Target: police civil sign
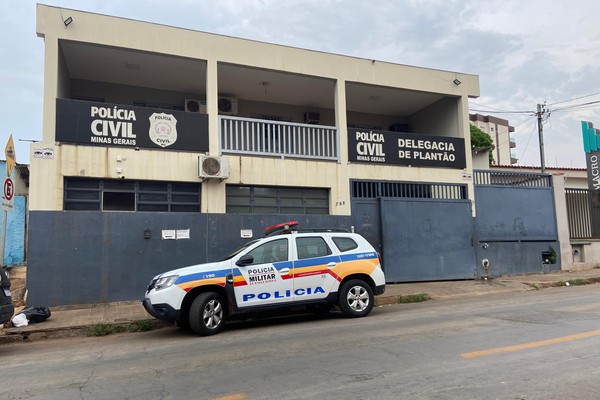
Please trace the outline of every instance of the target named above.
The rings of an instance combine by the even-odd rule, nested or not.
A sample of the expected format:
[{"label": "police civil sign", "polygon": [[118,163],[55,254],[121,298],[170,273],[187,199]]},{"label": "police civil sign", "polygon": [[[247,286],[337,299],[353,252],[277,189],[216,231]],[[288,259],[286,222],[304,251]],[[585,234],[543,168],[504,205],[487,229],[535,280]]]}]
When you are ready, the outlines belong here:
[{"label": "police civil sign", "polygon": [[208,135],[208,114],[197,113],[174,110],[166,110],[146,107],[84,101],[68,99],[57,99],[56,138],[58,142],[92,146],[121,147],[136,149],[144,148],[158,150],[184,151],[205,152],[209,150]]},{"label": "police civil sign", "polygon": [[457,168],[466,168],[465,145],[464,139],[455,137],[437,136],[410,133],[350,128],[348,132],[348,149],[349,161],[353,162],[387,164]]},{"label": "police civil sign", "polygon": [[14,183],[10,177],[6,177],[3,182],[2,203],[2,209],[5,211],[13,211],[14,205]]}]

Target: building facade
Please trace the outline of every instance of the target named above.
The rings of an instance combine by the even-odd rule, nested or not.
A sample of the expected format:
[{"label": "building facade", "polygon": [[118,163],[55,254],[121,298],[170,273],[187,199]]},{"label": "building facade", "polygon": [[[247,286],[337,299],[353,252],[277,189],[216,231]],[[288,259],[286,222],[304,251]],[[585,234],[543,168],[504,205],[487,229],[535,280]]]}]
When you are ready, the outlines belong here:
[{"label": "building facade", "polygon": [[[415,67],[288,47],[38,4],[37,9],[37,34],[44,39],[43,139],[31,146],[31,165],[28,288],[31,301],[50,305],[90,303],[140,298],[149,279],[161,271],[222,257],[232,248],[261,235],[264,225],[296,219],[305,227],[355,229],[383,252],[388,276],[398,280],[473,277],[473,255],[453,254],[435,258],[428,270],[407,265],[395,266],[403,256],[419,261],[416,254],[429,253],[433,242],[450,250],[472,241],[471,233],[457,234],[453,243],[439,239],[450,234],[442,217],[458,215],[455,226],[472,226],[474,190],[470,152],[468,98],[479,96],[478,76]],[[423,230],[423,249],[409,255],[403,253],[416,238],[413,232],[399,232],[397,215],[414,218],[411,223]]]},{"label": "building facade", "polygon": [[514,132],[514,127],[510,125],[508,120],[502,119],[497,117],[477,114],[470,114],[469,118],[472,124],[486,133],[491,137],[495,147],[492,153],[495,165],[511,165],[516,164],[518,160],[511,150],[516,147],[516,141],[511,137],[511,133]]}]

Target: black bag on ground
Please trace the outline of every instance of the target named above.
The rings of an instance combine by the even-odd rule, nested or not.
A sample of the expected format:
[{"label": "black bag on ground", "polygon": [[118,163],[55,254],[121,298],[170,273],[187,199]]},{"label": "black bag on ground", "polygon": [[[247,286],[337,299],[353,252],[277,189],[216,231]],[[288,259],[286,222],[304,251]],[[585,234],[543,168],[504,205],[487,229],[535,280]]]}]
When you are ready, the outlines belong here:
[{"label": "black bag on ground", "polygon": [[25,314],[26,317],[29,323],[33,323],[42,322],[49,318],[51,315],[50,309],[47,306],[38,305],[34,306],[28,307],[24,309],[19,313]]}]

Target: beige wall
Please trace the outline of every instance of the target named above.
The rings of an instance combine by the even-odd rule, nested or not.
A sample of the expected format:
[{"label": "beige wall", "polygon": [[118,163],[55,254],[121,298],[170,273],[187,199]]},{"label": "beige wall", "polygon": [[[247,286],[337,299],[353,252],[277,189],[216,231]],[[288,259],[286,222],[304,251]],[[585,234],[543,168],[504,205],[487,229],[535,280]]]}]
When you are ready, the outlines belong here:
[{"label": "beige wall", "polygon": [[[54,149],[54,159],[38,159],[31,154],[31,210],[61,210],[63,201],[63,176],[79,176],[177,181],[201,182],[197,175],[197,153],[78,146],[55,143],[55,99],[72,89],[77,91],[79,85],[92,85],[83,81],[76,81],[71,89],[58,43],[59,39],[87,42],[204,60],[207,67],[207,112],[209,116],[210,155],[218,155],[217,80],[217,63],[221,62],[327,78],[336,82],[335,100],[337,109],[323,112],[323,118],[336,120],[340,135],[340,163],[256,157],[230,157],[231,177],[224,182],[211,181],[203,183],[202,212],[225,212],[225,184],[281,185],[331,188],[331,214],[336,215],[350,215],[349,178],[456,183],[468,183],[471,199],[473,195],[472,181],[465,182],[461,170],[371,165],[347,165],[347,137],[344,83],[351,82],[435,93],[449,97],[427,110],[436,113],[437,120],[427,122],[424,112],[413,121],[420,131],[442,135],[464,137],[467,150],[470,146],[467,98],[479,96],[479,81],[477,76],[394,64],[257,42],[101,15],[67,10],[74,21],[67,29],[62,22],[61,8],[37,5],[37,32],[45,41],[43,123],[43,142],[34,144],[31,148],[50,147]],[[296,119],[298,110],[282,106],[281,112],[291,112]],[[110,85],[105,85],[106,97],[114,98]],[[249,114],[254,106],[250,103],[242,105]],[[467,171],[472,171],[471,159],[467,157]],[[459,87],[452,82],[458,76],[462,83]]]}]

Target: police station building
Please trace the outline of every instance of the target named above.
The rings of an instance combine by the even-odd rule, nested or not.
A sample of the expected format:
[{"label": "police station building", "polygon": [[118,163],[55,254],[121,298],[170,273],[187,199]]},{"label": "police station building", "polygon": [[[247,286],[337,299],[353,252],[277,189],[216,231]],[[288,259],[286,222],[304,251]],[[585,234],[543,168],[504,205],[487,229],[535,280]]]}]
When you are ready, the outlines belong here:
[{"label": "police station building", "polygon": [[250,239],[261,237],[265,226],[291,220],[298,220],[301,228],[341,228],[361,233],[381,252],[388,282],[474,278],[473,242],[474,190],[469,131],[468,98],[479,96],[479,81],[476,75],[422,68],[276,45],[38,4],[37,9],[37,33],[44,41],[43,140],[31,146],[31,165],[28,272],[29,303],[57,305],[140,299],[150,278],[162,271],[218,259]]}]

